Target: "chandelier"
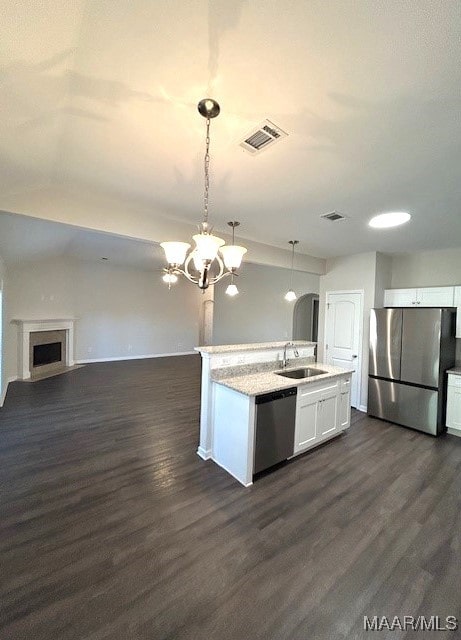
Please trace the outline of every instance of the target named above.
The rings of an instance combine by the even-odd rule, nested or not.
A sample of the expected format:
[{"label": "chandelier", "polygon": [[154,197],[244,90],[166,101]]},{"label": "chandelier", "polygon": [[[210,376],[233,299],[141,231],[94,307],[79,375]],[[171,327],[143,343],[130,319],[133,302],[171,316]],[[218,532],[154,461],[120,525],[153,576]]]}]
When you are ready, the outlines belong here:
[{"label": "chandelier", "polygon": [[[168,265],[164,270],[163,280],[169,287],[178,281],[178,275],[182,275],[203,290],[207,289],[210,284],[214,284],[226,276],[231,276],[231,283],[225,292],[229,295],[235,295],[239,292],[233,281],[247,248],[233,244],[235,228],[241,223],[234,221],[227,224],[232,227],[232,245],[225,245],[225,241],[212,233],[213,229],[208,222],[210,147],[210,120],[220,114],[220,106],[214,99],[203,99],[198,104],[198,111],[206,120],[206,140],[204,162],[204,173],[203,220],[198,228],[200,232],[192,237],[196,245],[188,254],[191,244],[184,242],[164,242],[160,245],[164,250]],[[210,270],[216,263],[217,269]]]}]

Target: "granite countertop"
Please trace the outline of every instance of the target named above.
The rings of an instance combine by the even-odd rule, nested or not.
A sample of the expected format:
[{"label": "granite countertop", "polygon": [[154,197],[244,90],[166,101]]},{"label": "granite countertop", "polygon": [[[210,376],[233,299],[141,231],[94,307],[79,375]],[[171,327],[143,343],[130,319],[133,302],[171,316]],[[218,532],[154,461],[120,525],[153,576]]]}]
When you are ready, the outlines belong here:
[{"label": "granite countertop", "polygon": [[222,369],[213,370],[211,378],[213,382],[220,384],[245,395],[254,396],[297,386],[318,382],[353,372],[353,369],[345,369],[321,363],[309,363],[305,364],[301,362],[295,366],[287,367],[286,371],[288,371],[306,366],[322,370],[326,372],[309,378],[297,379],[287,378],[279,375],[274,371],[279,371],[282,369],[274,369],[273,362],[271,370],[262,370],[252,373],[241,373],[234,376],[236,367],[229,371]]},{"label": "granite countertop", "polygon": [[272,342],[258,343],[236,344],[227,345],[205,346],[199,346],[194,348],[201,353],[216,354],[233,352],[256,351],[274,349],[283,349],[288,342],[297,347],[301,347],[316,346],[317,342],[301,341],[285,341]]},{"label": "granite countertop", "polygon": [[452,368],[447,371],[447,373],[457,375],[461,375],[461,366],[455,366],[457,367]]}]

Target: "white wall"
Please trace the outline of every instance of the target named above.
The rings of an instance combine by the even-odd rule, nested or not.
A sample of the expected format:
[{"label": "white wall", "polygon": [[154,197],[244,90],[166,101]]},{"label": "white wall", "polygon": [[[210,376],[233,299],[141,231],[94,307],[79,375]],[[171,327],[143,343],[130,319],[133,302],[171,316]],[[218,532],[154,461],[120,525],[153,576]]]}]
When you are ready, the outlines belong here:
[{"label": "white wall", "polygon": [[119,358],[192,351],[198,342],[198,330],[199,308],[201,300],[199,290],[184,280],[179,281],[169,292],[167,286],[162,282],[160,273],[115,267],[108,262],[89,263],[66,259],[34,263],[10,269],[8,284],[9,293],[8,318],[47,318],[76,317],[75,336],[75,360],[82,360]]},{"label": "white wall", "polygon": [[433,251],[427,251],[408,254],[396,255],[392,257],[392,288],[422,287],[427,286],[461,285],[461,248]]},{"label": "white wall", "polygon": [[[295,304],[284,301],[284,296],[290,284],[290,270],[281,268],[245,263],[241,270],[241,274],[236,280],[240,294],[232,299],[224,293],[229,281],[225,279],[215,286],[214,321],[213,344],[232,344],[250,342],[279,341],[292,338],[293,309]],[[293,287],[299,296],[306,293],[319,293],[319,275],[294,271]]]},{"label": "white wall", "polygon": [[319,340],[318,359],[322,361],[325,357],[324,348],[325,326],[326,293],[333,291],[364,290],[364,314],[362,332],[361,384],[360,405],[364,409],[367,403],[368,377],[369,324],[370,310],[375,306],[376,286],[376,266],[377,256],[376,252],[371,252],[327,260],[327,273],[320,277],[319,324]]}]

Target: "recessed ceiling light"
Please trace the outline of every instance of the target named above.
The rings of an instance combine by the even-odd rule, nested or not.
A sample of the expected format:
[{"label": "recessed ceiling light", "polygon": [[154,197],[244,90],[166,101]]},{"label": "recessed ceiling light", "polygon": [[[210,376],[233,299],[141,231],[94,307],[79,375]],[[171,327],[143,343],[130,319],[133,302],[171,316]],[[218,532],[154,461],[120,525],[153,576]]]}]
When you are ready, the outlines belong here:
[{"label": "recessed ceiling light", "polygon": [[373,217],[369,222],[369,226],[376,228],[388,228],[398,226],[403,224],[407,222],[411,219],[411,215],[406,212],[390,212],[388,213],[384,213]]}]

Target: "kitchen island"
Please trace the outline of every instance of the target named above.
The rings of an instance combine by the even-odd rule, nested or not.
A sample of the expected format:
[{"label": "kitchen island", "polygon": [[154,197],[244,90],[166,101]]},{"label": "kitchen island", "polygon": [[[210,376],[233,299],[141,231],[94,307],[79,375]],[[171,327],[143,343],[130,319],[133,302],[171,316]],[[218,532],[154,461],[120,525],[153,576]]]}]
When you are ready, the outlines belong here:
[{"label": "kitchen island", "polygon": [[[343,432],[350,424],[350,387],[351,371],[315,362],[314,351],[315,343],[299,341],[294,343],[265,343],[254,345],[231,345],[198,348],[202,356],[202,398],[200,443],[198,454],[205,459],[211,459],[227,471],[246,487],[251,485],[256,472],[260,470],[260,449],[281,444],[288,434],[292,443],[285,443],[284,459],[298,455]],[[276,398],[284,398],[288,412],[276,419],[280,424],[274,424],[274,417],[269,418],[269,425],[262,426],[262,418],[269,410],[262,404]]]}]

